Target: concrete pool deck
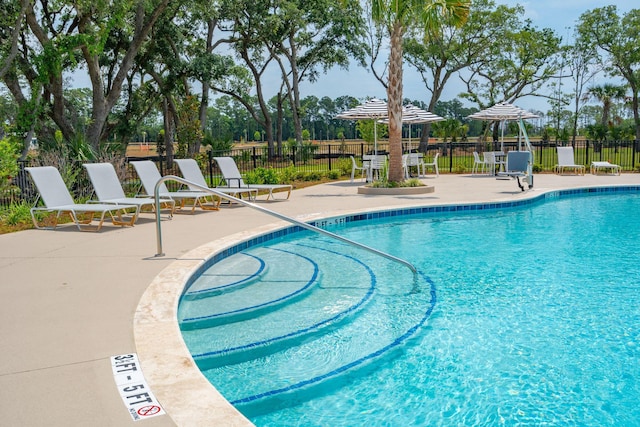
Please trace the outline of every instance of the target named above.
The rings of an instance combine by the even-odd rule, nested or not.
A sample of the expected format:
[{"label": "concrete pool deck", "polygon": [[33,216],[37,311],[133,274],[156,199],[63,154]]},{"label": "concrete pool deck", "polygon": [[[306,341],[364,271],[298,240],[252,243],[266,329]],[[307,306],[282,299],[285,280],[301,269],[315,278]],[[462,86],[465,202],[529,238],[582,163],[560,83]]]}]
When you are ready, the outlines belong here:
[{"label": "concrete pool deck", "polygon": [[[144,350],[134,332],[134,320],[142,295],[162,271],[193,250],[211,242],[284,224],[283,222],[247,207],[223,207],[219,212],[198,211],[193,215],[175,215],[173,220],[162,220],[164,257],[156,257],[156,227],[152,215],[144,215],[134,228],[122,228],[106,225],[100,233],[81,233],[72,225],[63,226],[56,231],[30,230],[0,236],[0,324],[3,349],[0,360],[0,424],[10,426],[124,426],[139,423],[150,426],[242,425],[231,420],[227,423],[204,424],[199,405],[188,400],[177,388],[171,397],[151,387],[168,414],[134,422],[125,406],[116,386],[111,368],[111,356],[138,352],[145,370]],[[337,182],[294,190],[289,201],[258,203],[265,207],[300,220],[342,215],[364,210],[411,206],[507,201],[531,197],[550,190],[569,188],[623,185],[640,185],[640,174],[565,176],[535,174],[535,189],[522,193],[514,182],[466,175],[442,175],[437,178],[431,176],[424,181],[436,187],[434,193],[411,196],[378,196],[358,195],[356,189],[361,183]],[[166,348],[167,355],[173,355],[172,348]],[[190,411],[193,418],[186,422]]]}]

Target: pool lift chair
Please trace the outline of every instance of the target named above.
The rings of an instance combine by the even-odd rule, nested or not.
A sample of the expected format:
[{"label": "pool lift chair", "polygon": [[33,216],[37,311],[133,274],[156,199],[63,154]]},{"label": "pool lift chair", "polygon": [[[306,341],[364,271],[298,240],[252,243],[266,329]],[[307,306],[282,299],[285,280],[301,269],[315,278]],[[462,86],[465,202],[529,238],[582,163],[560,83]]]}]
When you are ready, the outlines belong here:
[{"label": "pool lift chair", "polygon": [[[506,171],[497,173],[498,179],[511,178],[516,180],[521,191],[525,191],[524,182],[528,184],[529,189],[533,187],[532,162],[532,156],[530,151],[511,151],[507,153]],[[521,183],[520,178],[524,178],[523,179]]]},{"label": "pool lift chair", "polygon": [[[527,134],[522,118],[521,116],[517,121],[519,128],[518,151],[508,151],[507,156],[505,171],[497,173],[497,179],[507,179],[511,178],[516,180],[521,191],[525,191],[523,183],[527,183],[529,189],[533,188],[533,170],[534,153]],[[526,149],[522,150],[523,141]],[[520,180],[522,177],[522,183]]]}]

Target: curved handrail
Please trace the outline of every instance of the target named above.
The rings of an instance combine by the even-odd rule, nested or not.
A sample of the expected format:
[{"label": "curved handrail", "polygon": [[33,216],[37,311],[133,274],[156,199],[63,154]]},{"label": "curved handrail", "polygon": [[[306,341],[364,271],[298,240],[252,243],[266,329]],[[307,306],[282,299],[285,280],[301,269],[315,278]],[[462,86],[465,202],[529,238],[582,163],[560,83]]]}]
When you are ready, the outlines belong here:
[{"label": "curved handrail", "polygon": [[414,279],[417,274],[417,269],[410,263],[402,259],[341,236],[320,228],[285,215],[276,212],[255,204],[208,187],[205,187],[173,175],[168,175],[161,178],[155,185],[154,192],[156,215],[157,250],[156,257],[164,256],[162,249],[160,206],[159,188],[162,183],[169,180],[173,180],[193,188],[239,203],[280,219],[294,224],[308,230],[316,232],[348,244],[365,250],[406,266],[414,273]]}]

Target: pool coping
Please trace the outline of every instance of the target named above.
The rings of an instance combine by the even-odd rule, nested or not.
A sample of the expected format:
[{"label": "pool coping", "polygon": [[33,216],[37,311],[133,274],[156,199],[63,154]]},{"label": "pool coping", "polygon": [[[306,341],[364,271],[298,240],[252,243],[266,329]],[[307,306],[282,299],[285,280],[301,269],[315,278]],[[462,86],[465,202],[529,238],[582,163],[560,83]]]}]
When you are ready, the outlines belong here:
[{"label": "pool coping", "polygon": [[[178,304],[185,288],[195,273],[218,259],[230,255],[250,246],[300,230],[299,226],[279,222],[233,234],[207,243],[186,253],[166,267],[154,278],[140,299],[134,315],[134,338],[139,359],[149,385],[169,416],[179,426],[215,425],[236,426],[252,426],[253,424],[228,402],[204,376],[198,368],[182,338],[177,319]],[[640,185],[623,184],[619,185],[588,186],[565,189],[550,189],[511,201],[464,203],[449,203],[433,205],[416,205],[412,207],[383,207],[353,210],[336,215],[331,213],[313,214],[304,218],[305,222],[322,227],[336,223],[418,214],[472,212],[515,208],[562,197],[602,193],[640,192]]]}]

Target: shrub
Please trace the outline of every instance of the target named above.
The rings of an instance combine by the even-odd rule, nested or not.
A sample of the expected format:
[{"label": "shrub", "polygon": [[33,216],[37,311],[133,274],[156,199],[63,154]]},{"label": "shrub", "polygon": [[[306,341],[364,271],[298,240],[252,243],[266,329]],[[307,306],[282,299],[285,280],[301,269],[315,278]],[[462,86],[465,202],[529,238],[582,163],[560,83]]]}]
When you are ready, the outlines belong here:
[{"label": "shrub", "polygon": [[322,180],[323,176],[321,172],[313,171],[312,171],[305,174],[304,179],[306,181],[318,181]]},{"label": "shrub", "polygon": [[327,178],[328,178],[332,180],[336,180],[340,178],[341,174],[342,173],[338,170],[332,170],[327,172]]},{"label": "shrub", "polygon": [[339,171],[340,175],[345,176],[350,175],[352,167],[352,163],[350,159],[351,158],[339,158],[337,162],[337,170]]},{"label": "shrub", "polygon": [[246,182],[249,184],[280,184],[279,180],[278,173],[275,169],[271,168],[263,168],[259,167],[250,172],[246,173]]},{"label": "shrub", "polygon": [[31,206],[25,202],[18,203],[13,203],[6,209],[1,212],[0,216],[0,220],[8,225],[14,226],[20,224],[31,223],[31,219],[30,210]]},{"label": "shrub", "polygon": [[18,156],[19,158],[17,144],[12,143],[9,139],[0,139],[0,192],[10,185],[10,178],[15,176],[19,170],[17,162]]}]

